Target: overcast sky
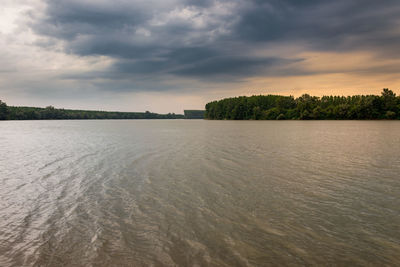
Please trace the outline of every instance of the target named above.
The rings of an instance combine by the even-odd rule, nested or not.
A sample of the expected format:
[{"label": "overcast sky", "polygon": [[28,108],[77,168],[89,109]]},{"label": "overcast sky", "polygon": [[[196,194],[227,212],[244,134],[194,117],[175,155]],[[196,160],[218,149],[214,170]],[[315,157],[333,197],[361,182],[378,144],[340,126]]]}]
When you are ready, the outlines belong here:
[{"label": "overcast sky", "polygon": [[226,0],[55,0],[2,0],[0,12],[0,99],[11,105],[42,106],[53,105],[57,107],[107,110],[169,112],[182,113],[184,109],[202,109],[208,101],[233,96],[259,94],[281,94],[298,96],[305,92],[315,95],[379,94],[382,88],[387,87],[400,94],[400,0]]}]

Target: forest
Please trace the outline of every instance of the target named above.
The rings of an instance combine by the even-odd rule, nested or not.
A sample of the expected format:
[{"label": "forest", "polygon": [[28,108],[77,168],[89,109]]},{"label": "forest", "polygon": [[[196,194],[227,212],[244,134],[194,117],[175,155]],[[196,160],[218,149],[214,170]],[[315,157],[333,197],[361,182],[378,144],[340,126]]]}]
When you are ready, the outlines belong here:
[{"label": "forest", "polygon": [[25,107],[7,106],[6,103],[0,100],[0,120],[43,120],[66,119],[66,120],[73,119],[183,119],[184,115],[171,113],[165,114],[161,114],[153,113],[148,111],[144,112],[120,112],[98,111],[81,110],[59,109],[49,106],[45,108],[31,107]]},{"label": "forest", "polygon": [[384,119],[389,120],[396,119],[400,119],[400,98],[391,90],[385,88],[380,95],[331,96],[316,97],[305,94],[297,98],[290,96],[271,95],[243,96],[223,99],[206,104],[205,118],[212,120],[377,120]]},{"label": "forest", "polygon": [[204,119],[205,110],[184,110],[184,113],[185,119]]}]

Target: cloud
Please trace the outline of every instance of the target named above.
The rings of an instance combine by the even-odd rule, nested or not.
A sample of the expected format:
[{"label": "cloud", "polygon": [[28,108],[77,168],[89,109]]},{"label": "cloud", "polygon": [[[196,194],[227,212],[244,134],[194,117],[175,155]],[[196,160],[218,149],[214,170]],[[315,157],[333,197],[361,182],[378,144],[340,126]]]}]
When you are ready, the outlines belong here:
[{"label": "cloud", "polygon": [[[381,1],[364,0],[346,1],[342,0],[334,1],[313,0],[309,1],[287,1],[254,1],[241,11],[240,18],[234,29],[237,38],[249,40],[253,42],[266,42],[271,41],[308,43],[314,49],[328,50],[337,49],[344,50],[365,48],[393,47],[393,41],[397,44],[399,34],[398,27],[400,21],[397,14],[400,10],[400,4],[396,1],[389,0]],[[390,38],[392,42],[388,42]]]},{"label": "cloud", "polygon": [[[264,86],[275,86],[275,82],[280,80],[279,88],[293,86],[288,82],[297,81],[288,77],[304,77],[310,80],[313,76],[336,77],[357,74],[361,82],[363,76],[396,75],[400,67],[400,60],[395,60],[400,51],[400,3],[396,0],[338,0],[334,1],[322,0],[119,0],[112,1],[100,0],[6,0],[5,8],[0,11],[0,59],[6,63],[0,70],[0,89],[9,92],[12,88],[33,94],[64,95],[56,90],[63,90],[72,97],[77,92],[68,88],[73,87],[86,92],[108,92],[117,94],[131,92],[190,92],[198,94],[210,94],[210,90],[229,91],[235,83],[243,87],[252,86],[251,81],[274,80]],[[352,59],[357,59],[356,55],[363,55],[363,60],[352,63]]]},{"label": "cloud", "polygon": [[215,0],[199,1],[188,0],[136,1],[116,0],[118,1],[68,0],[47,0],[45,14],[35,19],[31,26],[37,34],[61,42],[67,53],[83,56],[108,56],[116,60],[110,71],[118,70],[131,75],[146,74],[171,74],[203,78],[206,75],[225,77],[230,74],[242,76],[267,73],[272,64],[288,62],[284,56],[275,55],[272,60],[271,55],[255,59],[251,54],[257,47],[296,43],[310,50],[333,51],[344,51],[364,49],[376,49],[385,53],[397,51],[400,44],[398,14],[400,10],[399,2],[390,0],[380,1],[364,0],[348,1],[342,0],[336,1],[314,0],[305,1],[283,0],[257,1],[219,1]]}]

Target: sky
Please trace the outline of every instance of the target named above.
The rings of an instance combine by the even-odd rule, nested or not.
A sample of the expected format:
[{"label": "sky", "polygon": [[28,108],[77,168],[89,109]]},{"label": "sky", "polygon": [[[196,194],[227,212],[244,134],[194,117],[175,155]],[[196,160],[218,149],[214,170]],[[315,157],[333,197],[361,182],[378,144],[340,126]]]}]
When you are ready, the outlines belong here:
[{"label": "sky", "polygon": [[320,96],[329,95],[380,94],[382,88],[389,88],[400,95],[400,1],[394,0],[216,0],[2,0],[0,12],[0,99],[10,105],[33,106],[103,110],[168,112],[183,113],[183,109],[203,109],[207,102],[233,96],[261,94],[277,94],[299,96],[304,93]]}]

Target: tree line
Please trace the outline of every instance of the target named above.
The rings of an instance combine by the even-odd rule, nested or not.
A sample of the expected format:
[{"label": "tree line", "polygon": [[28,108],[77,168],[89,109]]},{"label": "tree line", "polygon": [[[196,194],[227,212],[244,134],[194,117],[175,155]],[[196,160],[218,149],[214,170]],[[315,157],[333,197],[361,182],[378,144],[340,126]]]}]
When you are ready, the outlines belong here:
[{"label": "tree line", "polygon": [[327,119],[334,120],[360,120],[367,119],[371,120],[380,119],[400,119],[400,98],[391,90],[384,88],[380,96],[376,95],[335,96],[328,96],[318,97],[305,94],[297,98],[291,96],[269,95],[260,95],[248,97],[244,96],[223,99],[206,104],[205,118],[213,120],[290,120],[323,120]]},{"label": "tree line", "polygon": [[185,119],[204,119],[205,110],[184,110],[184,113]]},{"label": "tree line", "polygon": [[49,106],[45,108],[31,107],[25,107],[7,106],[6,103],[0,100],[0,120],[43,120],[66,119],[66,120],[73,119],[183,119],[184,115],[172,113],[162,114],[153,113],[148,111],[144,112],[120,112],[98,111],[81,110],[59,109]]}]

